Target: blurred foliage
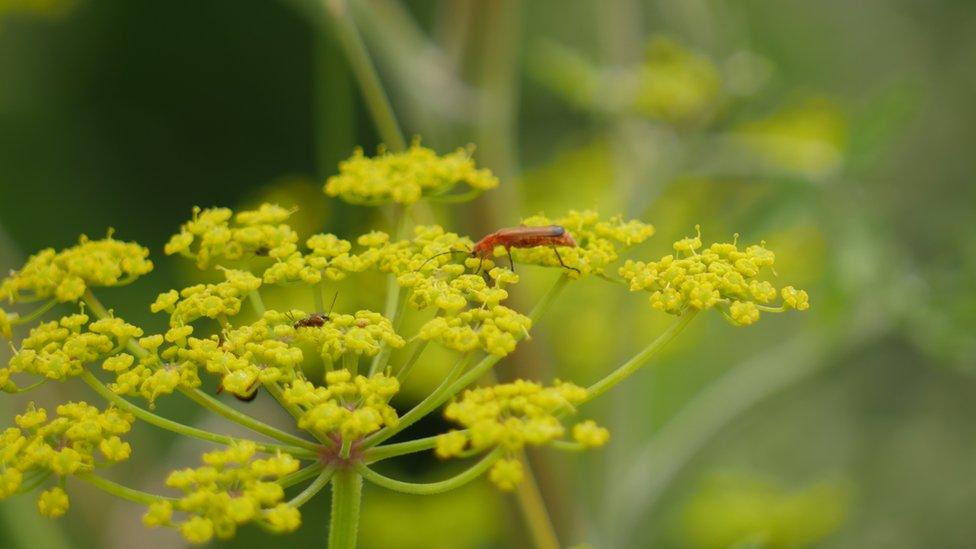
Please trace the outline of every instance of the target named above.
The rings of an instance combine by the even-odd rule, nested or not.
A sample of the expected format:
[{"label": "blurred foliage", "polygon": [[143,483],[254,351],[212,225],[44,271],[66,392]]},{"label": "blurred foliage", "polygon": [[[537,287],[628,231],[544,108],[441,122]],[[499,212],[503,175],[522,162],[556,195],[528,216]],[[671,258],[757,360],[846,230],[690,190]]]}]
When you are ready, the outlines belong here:
[{"label": "blurred foliage", "polygon": [[[810,289],[812,308],[808,316],[770,319],[751,331],[735,330],[718,318],[698,322],[662,355],[656,367],[589,412],[614,433],[605,452],[562,460],[535,454],[536,470],[565,545],[588,541],[596,547],[708,546],[763,529],[820,539],[820,547],[966,547],[976,536],[969,512],[976,503],[976,437],[971,428],[976,387],[976,234],[965,225],[976,213],[976,192],[966,160],[976,139],[973,108],[976,6],[956,0],[868,2],[614,0],[606,2],[504,1],[354,2],[353,10],[406,131],[441,153],[475,143],[477,160],[502,176],[502,187],[453,216],[473,237],[539,212],[557,213],[579,205],[641,217],[659,231],[637,250],[646,260],[658,257],[701,222],[714,239],[766,240],[793,284]],[[160,277],[118,290],[115,303],[135,322],[162,330],[165,321],[134,305],[196,280],[182,262],[162,260],[162,246],[193,205],[245,207],[269,200],[299,207],[292,219],[301,233],[385,228],[382,213],[322,199],[321,186],[356,145],[374,151],[378,139],[329,30],[315,19],[315,2],[167,2],[0,0],[0,269],[12,268],[37,249],[72,245],[80,233],[103,234],[108,226],[150,248]],[[608,282],[593,279],[570,289],[535,336],[500,373],[590,382],[660,332],[667,320]],[[510,502],[476,485],[465,491],[421,500],[367,492],[362,536],[363,546],[519,547],[525,535]],[[146,547],[174,546],[175,538],[145,536],[131,507],[80,488],[66,519],[33,527],[34,507],[0,506],[2,546],[125,547],[135,534]],[[145,473],[159,458],[190,465],[194,453],[158,431],[143,430],[119,479],[138,487],[160,486],[164,469]],[[416,370],[394,403],[402,412],[448,367],[433,353],[430,364]],[[321,513],[286,542],[320,547],[327,519],[325,502],[316,502]],[[762,475],[699,485],[700,471],[732,468]],[[444,472],[404,458],[402,472],[424,480]],[[178,403],[161,403],[159,412],[188,421],[196,412]],[[529,265],[519,273],[537,294],[548,280]],[[69,384],[43,388],[59,400],[87,393]],[[234,547],[264,546],[271,538],[250,530]],[[835,474],[847,480],[844,489],[805,482]],[[4,421],[26,400],[0,398]],[[381,303],[344,303],[344,296],[366,294],[337,285],[343,309]],[[418,423],[417,433],[444,431],[442,419]],[[436,206],[427,216],[446,223],[450,214]]]}]

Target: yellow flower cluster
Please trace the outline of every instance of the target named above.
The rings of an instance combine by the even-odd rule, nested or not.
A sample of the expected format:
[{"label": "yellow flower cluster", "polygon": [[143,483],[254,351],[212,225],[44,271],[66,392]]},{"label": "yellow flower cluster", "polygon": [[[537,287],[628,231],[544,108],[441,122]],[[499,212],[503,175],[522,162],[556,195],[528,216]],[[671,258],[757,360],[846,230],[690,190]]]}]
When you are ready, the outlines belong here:
[{"label": "yellow flower cluster", "polygon": [[[102,412],[85,402],[70,402],[57,406],[55,418],[49,419],[47,411],[31,403],[25,412],[15,417],[16,427],[9,427],[0,434],[0,500],[9,497],[20,489],[27,472],[52,473],[60,477],[91,472],[95,469],[96,450],[109,462],[118,462],[127,459],[132,451],[130,445],[119,437],[130,430],[135,417],[111,407]],[[51,517],[62,516],[69,506],[67,495],[56,487],[41,494],[38,507],[42,514]]]},{"label": "yellow flower cluster", "polygon": [[[581,273],[571,270],[566,270],[566,274],[574,277],[591,274],[603,274],[606,267],[618,259],[621,249],[640,244],[654,234],[654,226],[635,220],[626,221],[620,216],[615,216],[603,221],[597,212],[572,210],[564,216],[557,218],[549,218],[543,215],[536,215],[523,220],[525,226],[539,226],[560,225],[576,240],[577,247],[556,247],[558,253],[565,265],[578,269]],[[557,267],[561,267],[559,259],[550,247],[541,246],[532,248],[516,249],[511,250],[515,262]],[[495,249],[495,257],[506,255],[501,246]]]},{"label": "yellow flower cluster", "polygon": [[[277,533],[292,532],[300,526],[301,517],[298,509],[283,502],[284,490],[276,481],[297,470],[300,462],[288,454],[280,454],[264,459],[253,459],[256,452],[255,443],[242,442],[221,450],[203,454],[203,466],[195,469],[189,468],[173,471],[166,480],[167,486],[183,491],[186,495],[176,501],[162,500],[151,504],[142,521],[149,527],[169,526],[177,528],[190,543],[206,543],[214,537],[228,539],[234,536],[239,526],[253,522]],[[174,510],[185,513],[189,516],[184,522],[175,522],[173,518]]]},{"label": "yellow flower cluster", "polygon": [[[405,340],[395,332],[391,322],[380,313],[366,310],[361,310],[352,315],[332,313],[322,326],[300,326],[294,329],[294,337],[293,344],[300,346],[310,344],[319,351],[327,366],[339,361],[345,354],[347,360],[376,356],[384,344],[396,349],[405,346]],[[300,311],[295,312],[300,315]]]},{"label": "yellow flower cluster", "polygon": [[[765,268],[772,269],[776,256],[763,245],[752,245],[740,251],[736,243],[714,243],[704,250],[700,235],[674,242],[675,255],[668,255],[655,262],[637,262],[629,260],[618,271],[629,283],[631,291],[645,290],[651,292],[650,302],[653,308],[672,314],[678,315],[689,308],[701,310],[718,307],[730,321],[737,325],[750,325],[759,320],[760,312],[780,312],[790,309],[802,311],[810,307],[807,292],[787,286],[778,291],[773,284],[759,277]],[[782,305],[775,307],[767,305],[778,297],[782,297]]]},{"label": "yellow flower cluster", "polygon": [[498,356],[504,356],[512,352],[523,335],[527,334],[531,326],[530,318],[502,305],[498,305],[490,308],[473,308],[448,316],[439,316],[427,322],[419,332],[422,339],[436,341],[448,348],[463,352],[468,352],[479,348],[488,353]]},{"label": "yellow flower cluster", "polygon": [[13,272],[0,283],[0,299],[12,302],[54,299],[60,302],[69,302],[79,300],[88,288],[124,285],[151,271],[154,265],[148,258],[149,250],[135,243],[114,240],[110,231],[105,239],[92,241],[85,236],[81,237],[77,245],[57,252],[52,248],[45,249],[30,257],[21,269]]},{"label": "yellow flower cluster", "polygon": [[[103,360],[102,369],[113,372],[116,376],[116,381],[108,386],[113,392],[124,395],[139,396],[147,400],[152,409],[158,396],[170,394],[180,387],[192,388],[201,385],[197,364],[216,343],[211,340],[203,340],[187,337],[193,327],[173,328],[165,335],[158,334],[138,339],[138,346],[147,352],[140,354],[138,359],[127,353],[120,353]],[[164,340],[170,344],[160,352]]]},{"label": "yellow flower cluster", "polygon": [[444,196],[463,183],[474,191],[483,191],[498,187],[499,181],[489,170],[476,168],[470,150],[463,149],[441,156],[434,151],[420,145],[419,141],[414,141],[406,151],[395,153],[382,150],[373,158],[366,157],[361,149],[356,149],[351,157],[339,164],[339,174],[328,178],[324,190],[327,195],[340,198],[353,204],[372,205],[391,203],[412,204],[424,198]]},{"label": "yellow flower cluster", "polygon": [[174,290],[160,294],[149,310],[155,313],[164,311],[170,314],[170,325],[174,327],[183,326],[200,318],[223,319],[236,315],[240,312],[242,301],[249,293],[258,289],[261,285],[261,279],[246,271],[227,269],[223,269],[226,281],[215,284],[199,284],[185,288],[178,292]]},{"label": "yellow flower cluster", "polygon": [[0,369],[0,375],[7,377],[12,373],[28,373],[54,380],[62,380],[85,373],[85,364],[102,359],[120,350],[130,338],[142,336],[142,330],[117,318],[107,318],[88,323],[89,317],[84,314],[73,314],[57,320],[43,323],[31,330],[9,362],[9,369]]},{"label": "yellow flower cluster", "polygon": [[225,331],[223,343],[215,339],[201,340],[190,340],[190,345],[194,352],[192,359],[211,373],[221,377],[221,385],[224,390],[242,397],[250,396],[259,384],[278,382],[290,383],[297,377],[304,358],[302,349],[290,344],[295,336],[292,317],[275,311],[268,311],[263,318],[251,324]]},{"label": "yellow flower cluster", "polygon": [[[466,455],[498,447],[505,450],[507,457],[496,462],[489,475],[490,480],[503,490],[510,490],[522,480],[522,464],[512,454],[527,445],[539,446],[560,440],[567,432],[560,418],[565,414],[575,412],[575,405],[586,400],[586,390],[570,383],[558,382],[549,388],[523,379],[515,382],[468,390],[461,399],[448,405],[445,410],[445,417],[465,427],[464,431],[451,431],[438,437],[435,453],[442,458]],[[609,438],[609,432],[591,421],[586,421],[573,426],[572,437],[580,447],[595,447],[603,445]]]},{"label": "yellow flower cluster", "polygon": [[181,226],[180,233],[173,235],[163,250],[167,255],[178,254],[195,259],[199,268],[204,269],[218,259],[237,260],[257,256],[266,256],[274,258],[286,258],[297,250],[298,234],[284,222],[293,212],[279,206],[265,203],[256,210],[242,211],[234,215],[229,208],[218,208],[202,209],[194,206],[192,219]]},{"label": "yellow flower cluster", "polygon": [[647,47],[644,64],[638,69],[638,88],[631,108],[645,116],[677,122],[701,117],[716,107],[721,85],[719,73],[710,59],[688,50],[672,40],[665,38],[655,38]]},{"label": "yellow flower cluster", "polygon": [[18,316],[9,314],[0,307],[0,337],[8,339],[12,339],[12,323]]},{"label": "yellow flower cluster", "polygon": [[319,433],[337,435],[344,441],[354,441],[386,426],[396,426],[398,419],[395,409],[387,403],[399,390],[399,381],[394,377],[378,374],[367,377],[360,375],[354,377],[350,371],[341,369],[326,373],[326,387],[316,386],[307,381],[297,381],[285,390],[284,397],[287,402],[306,409],[299,421],[299,427]]}]

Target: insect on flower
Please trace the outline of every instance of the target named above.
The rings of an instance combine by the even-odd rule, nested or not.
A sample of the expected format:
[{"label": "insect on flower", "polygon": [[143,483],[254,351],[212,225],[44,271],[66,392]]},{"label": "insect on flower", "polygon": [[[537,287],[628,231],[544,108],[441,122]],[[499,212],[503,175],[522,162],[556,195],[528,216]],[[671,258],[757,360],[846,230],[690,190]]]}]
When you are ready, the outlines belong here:
[{"label": "insect on flower", "polygon": [[302,327],[311,328],[323,327],[326,322],[330,320],[329,314],[331,314],[338,296],[338,292],[336,292],[333,297],[328,313],[318,312],[312,313],[298,320],[294,321],[293,327],[297,329]]},{"label": "insect on flower", "polygon": [[[500,229],[487,235],[477,242],[470,251],[463,251],[473,257],[477,257],[483,262],[485,258],[490,257],[496,247],[500,246],[504,247],[508,256],[511,268],[514,273],[514,263],[511,253],[511,248],[531,248],[545,246],[551,247],[557,259],[562,267],[580,273],[578,268],[566,265],[555,246],[576,247],[577,243],[563,226],[556,225],[547,226],[522,226]],[[458,252],[453,250],[430,257],[421,267],[438,256]],[[479,263],[479,273],[481,270],[481,263]]]}]

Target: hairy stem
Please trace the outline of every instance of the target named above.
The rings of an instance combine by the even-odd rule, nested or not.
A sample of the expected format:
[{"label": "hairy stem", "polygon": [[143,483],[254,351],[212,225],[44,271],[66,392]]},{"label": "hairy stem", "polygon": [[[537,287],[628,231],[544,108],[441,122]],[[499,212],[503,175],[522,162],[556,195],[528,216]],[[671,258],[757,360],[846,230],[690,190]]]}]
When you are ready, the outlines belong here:
[{"label": "hairy stem", "polygon": [[332,488],[332,502],[331,519],[329,535],[329,549],[355,549],[357,539],[362,487],[362,476],[354,470],[345,469],[337,471],[333,477]]}]

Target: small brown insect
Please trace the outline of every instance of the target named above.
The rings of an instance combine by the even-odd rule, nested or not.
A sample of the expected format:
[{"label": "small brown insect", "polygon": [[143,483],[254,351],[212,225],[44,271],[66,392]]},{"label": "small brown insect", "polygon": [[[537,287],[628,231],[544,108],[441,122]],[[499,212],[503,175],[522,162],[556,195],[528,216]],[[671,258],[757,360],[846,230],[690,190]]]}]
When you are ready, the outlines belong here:
[{"label": "small brown insect", "polygon": [[330,315],[333,309],[337,299],[338,291],[334,295],[328,313],[318,312],[312,313],[303,318],[296,320],[292,326],[297,329],[301,327],[312,328],[322,327],[326,322],[330,320]]}]

